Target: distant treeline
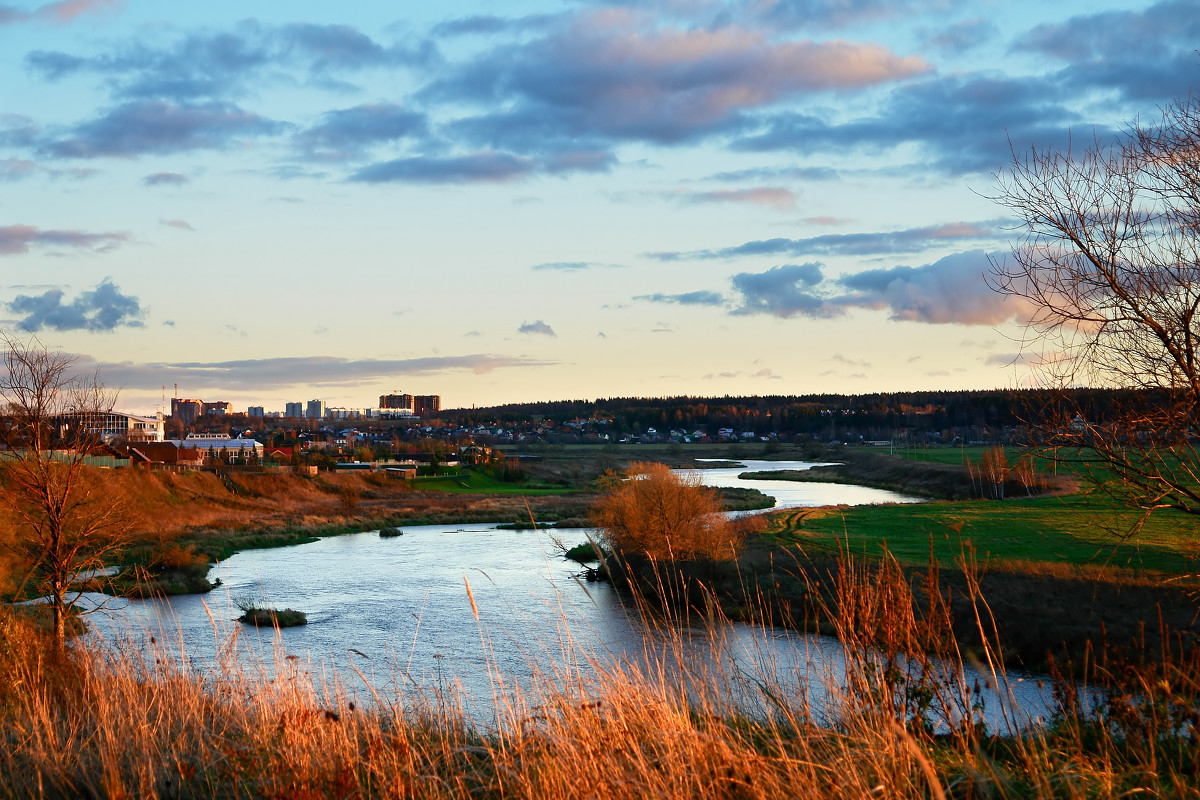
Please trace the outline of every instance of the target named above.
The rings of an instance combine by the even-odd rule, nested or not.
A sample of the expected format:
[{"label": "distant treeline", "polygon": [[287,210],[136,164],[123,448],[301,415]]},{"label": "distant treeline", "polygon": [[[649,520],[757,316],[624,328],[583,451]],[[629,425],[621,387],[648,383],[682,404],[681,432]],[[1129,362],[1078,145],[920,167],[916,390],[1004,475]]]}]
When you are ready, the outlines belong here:
[{"label": "distant treeline", "polygon": [[1116,414],[1135,393],[1130,390],[1076,389],[1052,393],[1042,390],[917,391],[893,393],[644,398],[634,397],[527,402],[472,409],[442,409],[441,419],[458,425],[475,426],[497,425],[522,427],[534,419],[558,424],[591,419],[590,431],[606,428],[617,434],[643,434],[653,427],[662,436],[671,430],[700,431],[712,437],[721,427],[758,434],[807,435],[825,439],[840,438],[893,439],[899,432],[940,438],[1007,439],[1030,425],[1057,424],[1065,413],[1078,413],[1095,422]]}]

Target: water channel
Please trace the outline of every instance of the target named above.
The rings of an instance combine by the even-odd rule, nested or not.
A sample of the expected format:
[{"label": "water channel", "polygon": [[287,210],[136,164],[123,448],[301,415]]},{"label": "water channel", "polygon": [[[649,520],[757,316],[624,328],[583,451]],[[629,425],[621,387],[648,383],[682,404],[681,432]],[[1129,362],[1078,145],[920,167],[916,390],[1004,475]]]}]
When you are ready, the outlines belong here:
[{"label": "water channel", "polygon": [[[404,536],[382,539],[375,530],[281,548],[243,551],[214,566],[211,576],[223,582],[212,594],[143,601],[110,600],[108,610],[91,618],[95,638],[143,647],[150,638],[171,644],[192,670],[217,670],[221,655],[236,638],[241,659],[272,670],[282,653],[313,672],[336,676],[352,695],[368,698],[374,691],[390,697],[456,686],[469,701],[490,701],[496,676],[522,685],[538,674],[592,670],[592,665],[654,663],[664,658],[710,664],[722,673],[747,677],[745,704],[755,707],[754,678],[768,672],[819,707],[827,690],[826,678],[839,672],[841,645],[833,639],[784,631],[766,631],[739,623],[678,625],[664,631],[649,623],[606,583],[585,583],[577,578],[578,566],[561,558],[562,547],[584,542],[587,529],[528,531],[498,530],[490,524],[404,526]],[[916,501],[892,492],[833,484],[739,480],[737,475],[748,470],[806,469],[809,462],[747,461],[740,467],[700,470],[704,482],[716,486],[752,486],[776,497],[778,507]],[[238,625],[238,599],[306,611],[309,624],[277,632]],[[1045,714],[1050,694],[1035,680],[1012,676],[1012,702],[1034,717]],[[1005,698],[995,695],[987,705],[996,726]]]}]

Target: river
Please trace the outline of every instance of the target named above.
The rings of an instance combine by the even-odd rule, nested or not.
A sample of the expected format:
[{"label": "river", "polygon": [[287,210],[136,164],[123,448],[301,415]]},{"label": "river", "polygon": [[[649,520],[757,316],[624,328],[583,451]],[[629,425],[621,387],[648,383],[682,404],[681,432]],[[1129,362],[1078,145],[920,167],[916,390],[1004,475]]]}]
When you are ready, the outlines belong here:
[{"label": "river", "polygon": [[[152,636],[199,672],[219,670],[221,652],[237,639],[241,661],[270,670],[289,656],[315,674],[336,676],[351,695],[367,698],[376,691],[392,697],[457,687],[470,702],[488,703],[497,677],[523,685],[539,674],[589,672],[598,664],[672,661],[743,679],[725,690],[743,694],[742,705],[762,705],[754,690],[756,677],[767,671],[820,707],[842,662],[841,644],[833,639],[732,623],[715,626],[679,624],[660,630],[627,605],[608,583],[585,583],[575,576],[579,567],[562,559],[562,549],[584,541],[588,530],[502,531],[488,524],[405,526],[403,537],[381,538],[375,530],[281,548],[243,551],[214,566],[211,576],[223,583],[214,593],[145,601],[110,600],[106,612],[92,616],[93,637],[144,649]],[[742,467],[698,471],[709,485],[749,485],[776,496],[780,507],[915,501],[893,493],[840,485],[738,480],[737,473],[753,470],[808,468],[807,462],[746,461]],[[276,632],[236,624],[239,599],[306,611],[309,624]],[[1050,697],[1035,681],[1013,676],[1013,691],[1024,712],[1040,717]],[[989,704],[993,725],[998,724],[1003,698],[995,695]]]}]

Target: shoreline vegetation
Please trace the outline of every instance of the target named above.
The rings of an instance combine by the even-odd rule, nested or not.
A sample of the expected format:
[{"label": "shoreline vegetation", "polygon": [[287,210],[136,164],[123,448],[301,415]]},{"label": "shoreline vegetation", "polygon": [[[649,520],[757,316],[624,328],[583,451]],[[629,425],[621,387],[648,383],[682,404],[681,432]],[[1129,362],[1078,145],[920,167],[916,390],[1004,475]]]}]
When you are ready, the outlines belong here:
[{"label": "shoreline vegetation", "polygon": [[[1052,493],[1033,498],[1012,490],[1008,500],[947,500],[903,506],[797,509],[766,514],[767,531],[751,536],[743,554],[731,564],[680,567],[687,580],[704,582],[726,616],[746,620],[745,586],[769,599],[773,624],[820,631],[804,614],[823,583],[810,584],[796,577],[803,566],[818,573],[842,550],[875,558],[894,557],[915,582],[934,560],[952,587],[956,562],[969,556],[984,565],[983,585],[996,610],[1008,663],[1034,669],[1047,666],[1047,653],[1079,661],[1107,641],[1125,643],[1156,627],[1160,615],[1185,645],[1196,645],[1197,549],[1189,520],[1163,513],[1131,543],[1120,540],[1120,527],[1128,522],[1097,498],[1072,493],[1067,476],[1044,483]],[[449,482],[455,491],[438,491],[371,474],[303,476],[232,474],[233,490],[210,474],[131,473],[120,477],[130,483],[148,524],[145,539],[119,575],[83,587],[138,597],[209,591],[209,565],[243,549],[286,546],[341,534],[424,524],[486,522],[513,528],[587,527],[597,476],[621,463],[597,448],[566,448],[536,461],[535,492],[558,485],[556,494],[518,495],[519,484],[504,486],[501,494],[461,492],[462,475]],[[639,447],[630,452],[678,466],[730,466],[744,457],[837,462],[837,466],[783,477],[825,480],[832,478],[906,492],[955,497],[972,484],[970,474],[956,459],[980,458],[980,453],[947,448],[901,457],[867,449],[780,449],[759,453],[737,448],[737,459],[696,463],[676,450]],[[763,500],[741,491],[743,508]],[[588,579],[603,577],[603,570],[585,570]],[[700,451],[697,456],[720,458],[720,452]]]},{"label": "shoreline vegetation", "polygon": [[[1136,544],[1112,548],[1125,517],[1098,497],[1066,493],[1002,500],[944,500],[918,505],[788,510],[771,514],[734,562],[609,563],[650,625],[660,626],[668,642],[681,621],[715,633],[724,619],[824,633],[841,641],[845,672],[832,682],[831,708],[816,710],[768,663],[751,675],[708,666],[578,664],[571,673],[541,674],[536,687],[502,689],[494,712],[482,715],[451,687],[389,700],[327,682],[281,653],[275,665],[249,670],[237,659],[234,636],[211,680],[181,667],[178,653],[100,653],[81,644],[62,649],[10,608],[0,609],[0,669],[11,678],[0,687],[0,795],[191,797],[306,796],[705,797],[740,798],[875,796],[904,797],[1195,796],[1200,782],[1200,649],[1197,645],[1194,530],[1189,521],[1166,513],[1143,529]],[[179,587],[237,549],[287,545],[328,535],[432,522],[568,522],[587,519],[595,475],[616,465],[590,456],[540,466],[572,489],[551,495],[490,494],[420,490],[359,475],[310,478],[238,475],[232,491],[212,476],[125,475],[150,524],[138,561],[111,581],[138,579],[133,587]],[[1043,670],[1055,681],[1056,706],[1042,725],[986,727],[960,676],[963,663],[973,663],[1002,688],[1010,665]],[[885,480],[901,459],[843,451],[836,458],[774,452],[764,457],[851,462],[841,475]],[[263,609],[255,624],[277,625],[290,610]],[[952,470],[917,469],[925,486],[953,487],[932,477]],[[762,713],[748,713],[731,700],[759,696]]]},{"label": "shoreline vegetation", "polygon": [[[699,797],[744,800],[803,797],[967,798],[1193,796],[1200,783],[1200,660],[1169,646],[1155,662],[1105,649],[1084,665],[1086,686],[1054,677],[1056,705],[1039,725],[1009,707],[985,723],[986,702],[963,677],[963,664],[973,657],[992,686],[1010,685],[972,567],[962,570],[980,649],[967,655],[956,644],[964,634],[941,599],[914,614],[913,585],[894,560],[845,557],[838,563],[832,599],[817,609],[842,644],[843,659],[822,678],[832,689],[817,708],[770,658],[748,672],[722,660],[675,660],[690,647],[679,632],[690,616],[674,616],[680,604],[639,606],[666,646],[644,666],[587,661],[539,674],[529,687],[498,685],[493,705],[481,708],[450,686],[424,690],[406,687],[394,699],[339,682],[278,650],[273,664],[241,661],[237,636],[217,645],[219,664],[202,674],[157,643],[147,652],[103,652],[82,646],[60,649],[9,611],[0,609],[0,670],[10,679],[0,684],[0,797],[365,797],[660,798]],[[940,584],[926,584],[931,597],[945,597]],[[754,698],[752,712],[733,698]],[[711,608],[703,619],[721,619]],[[410,686],[397,674],[395,687]]]}]

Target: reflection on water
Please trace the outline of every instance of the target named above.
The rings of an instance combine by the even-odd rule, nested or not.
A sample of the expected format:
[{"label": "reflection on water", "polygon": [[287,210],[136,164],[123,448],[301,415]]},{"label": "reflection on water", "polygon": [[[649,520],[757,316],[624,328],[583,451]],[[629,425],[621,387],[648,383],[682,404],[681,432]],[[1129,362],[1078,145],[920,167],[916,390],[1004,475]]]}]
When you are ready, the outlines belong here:
[{"label": "reflection on water", "polygon": [[[820,705],[830,688],[821,679],[840,673],[841,645],[829,638],[760,630],[742,624],[680,624],[663,633],[626,605],[607,583],[584,583],[575,576],[575,566],[563,560],[559,543],[569,546],[584,541],[584,528],[546,532],[496,530],[484,523],[446,526],[406,526],[404,536],[384,539],[375,532],[351,534],[284,548],[244,551],[213,567],[223,586],[209,596],[178,596],[167,601],[115,601],[107,613],[93,618],[98,635],[109,641],[152,637],[178,642],[190,665],[203,671],[214,666],[217,652],[235,633],[248,653],[259,652],[268,665],[276,642],[287,653],[311,659],[315,667],[336,670],[345,685],[367,691],[357,674],[374,675],[374,689],[386,692],[458,683],[469,698],[489,698],[496,675],[521,684],[538,672],[585,672],[590,664],[708,664],[718,672],[747,679],[733,690],[744,707],[760,708],[764,701],[755,688],[760,675],[774,675],[780,684]],[[239,626],[234,601],[244,597],[307,612],[309,625],[277,631]],[[1022,701],[1037,714],[1047,700],[1024,691]],[[784,484],[783,488],[825,486],[831,484]],[[477,621],[465,584],[474,596]]]}]

